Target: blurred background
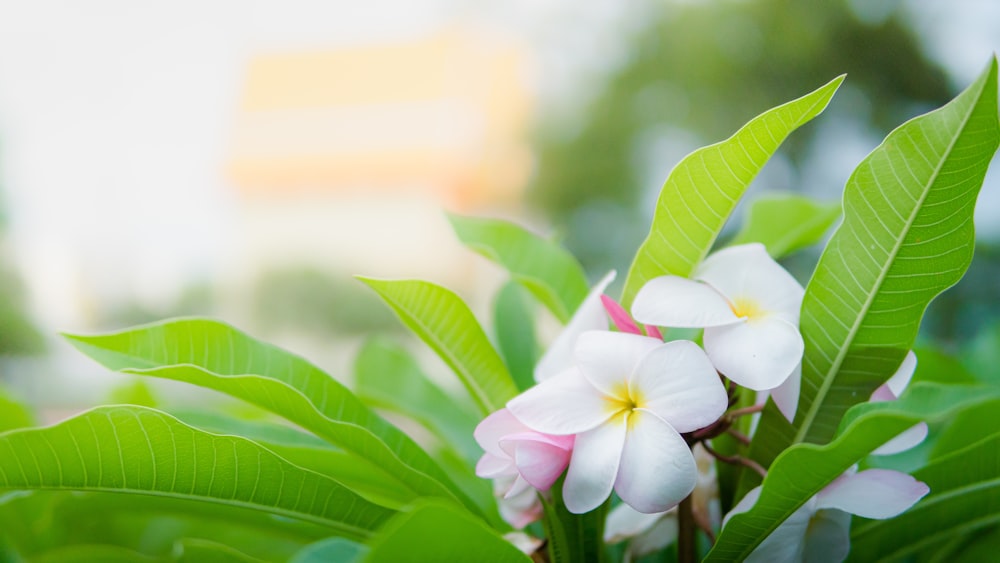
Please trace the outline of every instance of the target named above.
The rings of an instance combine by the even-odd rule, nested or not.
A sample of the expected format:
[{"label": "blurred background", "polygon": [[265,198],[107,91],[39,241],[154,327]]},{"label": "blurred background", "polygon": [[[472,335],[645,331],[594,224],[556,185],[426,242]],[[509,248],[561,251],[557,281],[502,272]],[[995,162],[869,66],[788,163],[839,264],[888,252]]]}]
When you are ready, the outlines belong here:
[{"label": "blurred background", "polygon": [[[57,333],[105,331],[176,315],[212,315],[307,356],[338,377],[347,374],[356,345],[365,333],[401,331],[397,320],[352,275],[429,279],[458,291],[485,320],[493,293],[505,276],[456,242],[442,211],[508,217],[561,240],[582,260],[592,280],[612,267],[624,273],[646,232],[660,186],[675,162],[692,149],[725,138],[753,116],[847,72],[847,81],[825,114],[793,135],[752,186],[749,196],[780,189],[836,202],[852,169],[896,124],[944,103],[973,79],[1000,44],[1000,4],[992,0],[929,2],[918,0],[643,0],[460,2],[452,0],[135,2],[117,0],[0,2],[0,383],[21,399],[46,407],[50,418],[102,402],[123,376],[109,375],[61,342]],[[977,204],[977,252],[966,279],[932,304],[921,335],[946,347],[997,333],[1000,302],[1000,176],[995,162]],[[806,251],[788,265],[804,282],[817,256]]]}]

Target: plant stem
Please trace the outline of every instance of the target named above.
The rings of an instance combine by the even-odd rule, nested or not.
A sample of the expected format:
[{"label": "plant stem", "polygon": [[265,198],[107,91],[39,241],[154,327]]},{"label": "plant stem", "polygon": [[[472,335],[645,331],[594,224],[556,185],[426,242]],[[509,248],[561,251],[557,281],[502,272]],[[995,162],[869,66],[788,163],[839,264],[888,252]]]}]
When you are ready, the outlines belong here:
[{"label": "plant stem", "polygon": [[695,534],[695,523],[693,511],[693,506],[692,495],[688,495],[678,506],[678,563],[696,563]]},{"label": "plant stem", "polygon": [[761,412],[764,408],[765,404],[759,404],[732,410],[727,413],[729,417],[734,418],[750,414]]},{"label": "plant stem", "polygon": [[702,442],[702,445],[708,453],[717,459],[723,462],[733,464],[740,464],[753,470],[763,478],[767,476],[767,471],[759,464],[753,460],[738,455],[728,456],[724,455],[716,451],[709,446],[708,442]]}]

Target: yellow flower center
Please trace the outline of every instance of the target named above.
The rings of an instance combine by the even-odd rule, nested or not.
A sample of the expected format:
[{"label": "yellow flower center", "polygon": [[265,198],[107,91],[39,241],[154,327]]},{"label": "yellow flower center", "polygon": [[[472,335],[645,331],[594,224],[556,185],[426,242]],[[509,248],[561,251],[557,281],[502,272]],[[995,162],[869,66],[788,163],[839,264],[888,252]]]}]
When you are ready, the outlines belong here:
[{"label": "yellow flower center", "polygon": [[639,393],[630,393],[627,385],[623,383],[616,386],[611,396],[606,396],[607,408],[613,415],[624,414],[631,414],[636,408],[642,408],[642,399]]},{"label": "yellow flower center", "polygon": [[758,318],[764,315],[765,311],[753,300],[741,297],[734,300],[730,303],[730,307],[733,313],[738,317],[750,319]]}]

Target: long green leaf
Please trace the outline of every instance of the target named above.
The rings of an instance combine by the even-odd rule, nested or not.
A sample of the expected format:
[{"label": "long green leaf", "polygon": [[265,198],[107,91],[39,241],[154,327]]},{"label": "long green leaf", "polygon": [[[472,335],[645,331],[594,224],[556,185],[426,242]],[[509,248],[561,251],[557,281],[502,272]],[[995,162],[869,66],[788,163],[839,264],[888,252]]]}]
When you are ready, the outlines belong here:
[{"label": "long green leaf", "polygon": [[750,511],[733,516],[723,529],[706,561],[741,561],[782,522],[819,491],[872,451],[893,437],[921,421],[933,422],[947,419],[962,409],[1000,395],[1000,390],[986,387],[918,383],[911,386],[898,401],[860,404],[849,411],[836,438],[827,445],[800,443],[789,448],[774,460],[763,483],[762,494]]},{"label": "long green leaf", "polygon": [[269,344],[256,340],[226,324],[204,319],[180,319],[138,327],[121,332],[95,336],[65,335],[68,340],[81,351],[110,369],[126,372],[181,381],[223,392],[270,410],[340,447],[381,467],[413,493],[409,500],[423,495],[462,500],[470,509],[474,507],[427,454],[405,434],[368,409],[348,390],[328,375],[302,358]]},{"label": "long green leaf", "polygon": [[370,542],[370,551],[363,561],[367,563],[411,563],[462,561],[489,563],[528,563],[530,559],[484,524],[449,506],[424,503],[417,506],[410,511],[401,513],[387,524]]},{"label": "long green leaf", "polygon": [[494,332],[500,352],[519,390],[523,391],[534,385],[534,368],[538,359],[539,351],[531,305],[525,296],[524,291],[516,282],[508,281],[497,293],[494,303]]},{"label": "long green leaf", "polygon": [[565,323],[587,295],[588,285],[583,269],[575,258],[566,249],[515,224],[501,220],[467,217],[449,214],[449,219],[458,238],[470,248],[507,269],[514,280],[523,285],[561,321]]},{"label": "long green leaf", "polygon": [[353,563],[361,561],[368,551],[367,546],[350,541],[343,538],[330,538],[307,546],[290,559],[288,563]]},{"label": "long green leaf", "polygon": [[822,203],[800,195],[789,193],[780,194],[773,193],[757,199],[753,202],[749,209],[746,220],[741,229],[729,244],[734,245],[756,242],[763,243],[772,257],[778,258],[818,242],[840,216],[840,204]]},{"label": "long green leaf", "polygon": [[928,485],[932,492],[909,511],[891,520],[869,521],[856,525],[852,531],[852,548],[859,561],[880,561],[897,560],[911,554],[918,553],[925,547],[938,541],[986,527],[1000,522],[1000,431],[991,436],[943,458],[914,473],[914,477]]},{"label": "long green leaf", "polygon": [[0,434],[0,450],[9,453],[0,457],[0,482],[3,488],[114,491],[182,498],[256,509],[327,526],[345,537],[364,539],[394,513],[367,501],[331,479],[293,465],[252,441],[240,437],[213,435],[186,425],[164,413],[143,407],[120,406],[97,408],[48,428],[15,430]]},{"label": "long green leaf", "polygon": [[175,543],[172,560],[179,563],[200,563],[209,561],[213,563],[264,563],[264,560],[251,556],[223,543],[199,538],[182,538]]},{"label": "long green leaf", "polygon": [[623,293],[622,304],[628,308],[640,288],[649,280],[667,274],[687,277],[708,253],[722,228],[750,183],[783,141],[790,133],[822,112],[843,80],[840,76],[810,94],[772,109],[753,119],[728,139],[693,152],[680,161],[670,173],[660,193],[649,235],[640,247],[630,268]]},{"label": "long green leaf", "polygon": [[415,280],[379,280],[361,277],[360,280],[376,291],[397,314],[405,325],[411,329],[449,365],[464,385],[484,416],[501,408],[519,392],[506,367],[467,305],[454,293],[430,282]]},{"label": "long green leaf", "polygon": [[799,405],[794,425],[790,425],[773,407],[765,411],[756,435],[765,437],[750,448],[752,457],[766,466],[785,446],[802,441],[820,443],[830,440],[846,410],[867,397],[894,372],[914,342],[923,312],[930,300],[960,279],[971,261],[974,243],[973,212],[977,193],[1000,138],[997,111],[996,60],[992,60],[986,70],[970,87],[944,107],[914,119],[897,128],[855,169],[844,192],[844,221],[830,241],[807,288],[802,306],[801,330],[805,344]]},{"label": "long green leaf", "polygon": [[126,548],[111,545],[89,544],[83,544],[59,548],[44,553],[38,554],[31,559],[32,563],[156,563],[165,561],[165,559],[151,557]]}]

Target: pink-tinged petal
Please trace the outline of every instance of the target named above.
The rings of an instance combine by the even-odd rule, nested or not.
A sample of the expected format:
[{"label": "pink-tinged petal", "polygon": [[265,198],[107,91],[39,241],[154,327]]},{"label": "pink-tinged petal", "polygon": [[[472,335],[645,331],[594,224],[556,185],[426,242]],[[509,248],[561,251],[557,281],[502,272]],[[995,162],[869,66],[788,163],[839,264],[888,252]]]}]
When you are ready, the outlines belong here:
[{"label": "pink-tinged petal", "polygon": [[929,492],[929,487],[911,476],[897,471],[882,469],[870,469],[854,474],[843,474],[816,495],[817,508],[824,509],[833,508],[870,519],[884,519],[893,517],[907,510]]},{"label": "pink-tinged petal", "polygon": [[570,451],[544,442],[534,441],[518,441],[515,452],[514,461],[520,475],[533,487],[539,490],[548,490],[565,469],[569,462],[570,456]]},{"label": "pink-tinged petal", "polygon": [[891,390],[888,385],[883,384],[873,392],[869,400],[871,402],[882,402],[893,401],[898,398]]},{"label": "pink-tinged petal", "polygon": [[541,382],[565,370],[573,365],[573,351],[577,337],[584,332],[592,330],[604,330],[608,329],[608,323],[600,297],[606,289],[615,278],[616,273],[612,270],[593,287],[565,327],[556,338],[536,365],[534,375],[536,382]]},{"label": "pink-tinged petal", "polygon": [[610,544],[617,543],[645,532],[653,527],[667,512],[651,513],[640,513],[627,504],[622,503],[610,511],[607,518],[604,533],[604,540]]},{"label": "pink-tinged petal", "polygon": [[665,511],[675,506],[692,492],[697,482],[697,467],[690,449],[677,430],[651,412],[636,408],[628,420],[628,431],[614,488],[622,500],[640,512],[649,513]]},{"label": "pink-tinged petal", "polygon": [[638,406],[654,413],[668,423],[678,432],[690,432],[711,425],[725,412],[728,402],[727,393],[714,367],[700,347],[690,341],[674,341],[659,345],[644,357],[629,382],[630,395],[638,401]]},{"label": "pink-tinged petal", "polygon": [[691,280],[675,276],[662,276],[650,280],[638,292],[631,308],[632,316],[639,322],[650,325],[686,328],[699,328],[728,325],[739,322],[740,318],[734,313],[726,299],[719,293],[707,285]]},{"label": "pink-tinged petal", "polygon": [[576,369],[570,369],[538,384],[508,402],[507,408],[515,417],[528,427],[539,432],[558,435],[572,435],[592,429],[607,420],[613,413],[605,396],[599,391]]},{"label": "pink-tinged petal", "polygon": [[475,470],[477,477],[492,479],[497,477],[516,474],[517,470],[512,459],[505,457],[499,457],[487,452],[478,460]]},{"label": "pink-tinged petal", "polygon": [[805,538],[809,527],[810,519],[813,513],[811,503],[808,503],[798,509],[775,529],[768,537],[763,540],[745,560],[746,563],[799,563],[803,561],[803,553],[805,546]]},{"label": "pink-tinged petal", "polygon": [[563,498],[567,508],[571,513],[580,514],[588,512],[601,505],[609,497],[617,475],[625,442],[627,423],[625,414],[621,414],[592,430],[578,435],[563,488]]},{"label": "pink-tinged petal", "polygon": [[762,310],[779,316],[789,322],[797,325],[804,291],[802,287],[789,273],[767,254],[765,247],[757,242],[727,248],[714,253],[704,260],[697,269],[693,277],[706,283],[723,295],[730,303],[742,300],[752,301]]},{"label": "pink-tinged petal", "polygon": [[777,387],[770,391],[770,395],[779,411],[789,422],[793,422],[797,409],[800,391],[802,370],[800,361],[796,366],[791,375]]},{"label": "pink-tinged petal", "polygon": [[915,354],[911,349],[907,354],[897,370],[885,384],[896,398],[900,396],[909,384],[914,374],[917,364],[917,359]]},{"label": "pink-tinged petal", "polygon": [[850,530],[851,514],[837,510],[820,510],[813,517],[808,526],[803,553],[804,561],[820,563],[840,563],[846,559],[850,550]]},{"label": "pink-tinged petal", "polygon": [[654,325],[644,325],[647,336],[663,341],[663,337],[662,332]]},{"label": "pink-tinged petal", "polygon": [[620,332],[633,334],[642,335],[642,332],[626,311],[615,301],[607,295],[601,295],[601,301],[608,315]]},{"label": "pink-tinged petal", "polygon": [[718,370],[739,385],[755,390],[773,389],[786,380],[802,359],[804,347],[802,336],[795,326],[777,317],[767,317],[731,326],[709,328],[704,331],[704,345],[708,356]]},{"label": "pink-tinged petal", "polygon": [[519,529],[524,527],[539,519],[544,511],[541,503],[535,490],[529,487],[522,492],[512,497],[499,499],[498,506],[501,516],[514,528]]},{"label": "pink-tinged petal", "polygon": [[873,455],[891,455],[912,449],[924,441],[928,434],[929,430],[926,423],[921,422],[899,434],[875,450],[870,453]]},{"label": "pink-tinged petal", "polygon": [[577,339],[575,354],[576,363],[583,376],[595,387],[610,397],[619,397],[623,392],[630,376],[646,354],[662,345],[662,341],[638,335],[605,331],[591,331],[583,334]]},{"label": "pink-tinged petal", "polygon": [[504,495],[504,498],[510,498],[518,496],[525,492],[527,490],[534,492],[529,482],[523,478],[519,473],[513,483]]},{"label": "pink-tinged petal", "polygon": [[500,457],[505,457],[509,455],[501,449],[499,445],[500,439],[508,435],[528,431],[527,427],[516,419],[507,409],[501,409],[486,417],[476,428],[474,432],[474,437],[480,447],[487,452]]}]

